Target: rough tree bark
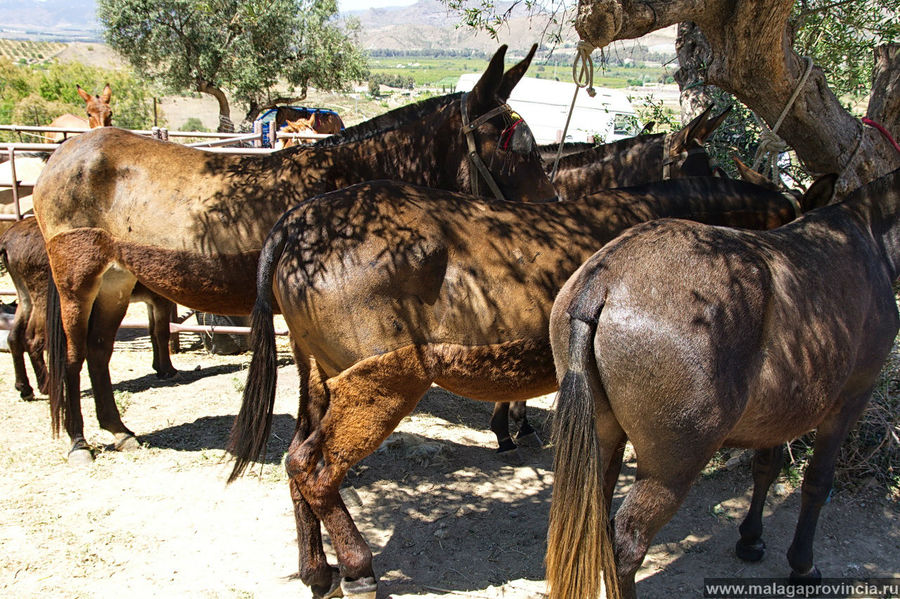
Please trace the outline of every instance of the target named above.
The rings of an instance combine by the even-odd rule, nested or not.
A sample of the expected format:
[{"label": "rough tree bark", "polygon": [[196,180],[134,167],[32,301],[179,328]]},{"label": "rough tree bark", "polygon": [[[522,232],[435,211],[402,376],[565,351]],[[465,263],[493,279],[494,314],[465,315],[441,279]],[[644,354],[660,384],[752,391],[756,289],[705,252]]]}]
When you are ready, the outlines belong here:
[{"label": "rough tree bark", "polygon": [[[631,39],[670,25],[687,21],[695,23],[709,44],[711,52],[705,81],[732,93],[771,126],[777,121],[803,76],[806,61],[792,49],[788,20],[794,0],[588,0],[580,0],[575,27],[581,38],[600,49],[619,39]],[[821,70],[814,67],[778,132],[811,171],[818,173],[840,172],[839,193],[851,190],[900,166],[900,155],[877,130],[865,126],[845,109],[829,88]],[[882,120],[896,124],[898,107],[885,100]]]},{"label": "rough tree bark", "polygon": [[885,126],[895,139],[900,143],[900,44],[892,44],[877,48],[875,54],[875,64],[873,72],[873,83],[870,101],[867,110],[867,117]]},{"label": "rough tree bark", "polygon": [[708,43],[697,25],[692,22],[683,22],[678,25],[678,33],[676,38],[675,47],[680,68],[675,72],[674,77],[681,90],[681,122],[687,123],[703,111],[713,101],[706,79],[706,68],[712,57],[712,51]]},{"label": "rough tree bark", "polygon": [[223,91],[209,82],[200,79],[197,83],[197,91],[211,95],[216,99],[219,105],[219,125],[216,131],[223,132],[234,132],[234,127],[230,117],[230,108],[227,97]]}]

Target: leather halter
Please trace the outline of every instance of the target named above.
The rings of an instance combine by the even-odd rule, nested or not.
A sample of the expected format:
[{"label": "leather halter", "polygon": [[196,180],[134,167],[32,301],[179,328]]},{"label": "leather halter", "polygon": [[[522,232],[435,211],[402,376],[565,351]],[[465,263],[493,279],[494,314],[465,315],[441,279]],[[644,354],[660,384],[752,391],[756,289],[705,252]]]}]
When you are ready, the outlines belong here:
[{"label": "leather halter", "polygon": [[468,147],[468,158],[475,169],[470,170],[472,191],[473,195],[479,195],[479,173],[498,200],[505,201],[506,199],[484,162],[477,151],[474,138],[474,131],[490,119],[499,114],[508,114],[512,112],[511,108],[505,103],[494,108],[470,122],[468,115],[467,102],[468,92],[462,94],[461,102],[462,131],[465,135]]}]

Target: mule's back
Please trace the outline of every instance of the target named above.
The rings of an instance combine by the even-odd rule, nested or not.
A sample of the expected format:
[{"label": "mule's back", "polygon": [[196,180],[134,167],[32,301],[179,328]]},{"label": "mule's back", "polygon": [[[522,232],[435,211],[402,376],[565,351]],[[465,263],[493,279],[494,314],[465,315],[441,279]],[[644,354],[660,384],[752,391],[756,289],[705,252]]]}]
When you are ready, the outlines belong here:
[{"label": "mule's back", "polygon": [[[285,263],[279,269],[275,283],[280,303],[294,312],[284,317],[298,319],[293,328],[314,353],[337,372],[374,351],[382,352],[413,344],[483,345],[544,338],[552,300],[565,279],[595,248],[632,224],[666,216],[691,217],[712,222],[759,228],[792,218],[790,206],[781,196],[741,182],[714,179],[676,181],[630,189],[608,190],[578,201],[528,205],[492,201],[386,181],[359,185],[320,196],[297,207],[280,225],[275,238],[285,240]],[[340,317],[349,309],[354,318]]]},{"label": "mule's back", "polygon": [[[771,447],[815,428],[830,402],[853,390],[853,379],[872,380],[897,329],[897,313],[883,261],[866,231],[845,207],[828,207],[774,231],[756,232],[717,228],[684,221],[664,220],[637,226],[593,256],[562,289],[558,309],[596,318],[595,348],[599,372],[615,414],[630,437],[633,431],[639,444],[653,439],[640,437],[651,429],[646,402],[666,401],[667,408],[657,413],[659,427],[679,427],[680,418],[687,432],[710,420],[730,431],[725,445]],[[641,371],[654,373],[650,378],[637,376]]]}]

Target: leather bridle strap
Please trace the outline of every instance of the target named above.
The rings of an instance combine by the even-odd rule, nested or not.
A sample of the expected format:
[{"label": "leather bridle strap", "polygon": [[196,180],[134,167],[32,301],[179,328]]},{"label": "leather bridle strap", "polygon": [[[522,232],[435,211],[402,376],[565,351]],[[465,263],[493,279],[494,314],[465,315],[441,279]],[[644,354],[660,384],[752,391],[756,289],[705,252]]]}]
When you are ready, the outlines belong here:
[{"label": "leather bridle strap", "polygon": [[498,200],[505,201],[506,199],[477,151],[474,138],[474,131],[488,120],[499,114],[512,112],[510,108],[505,104],[498,106],[470,122],[468,117],[467,104],[468,93],[464,93],[461,98],[462,131],[465,136],[468,147],[468,156],[470,161],[475,168],[471,170],[471,187],[474,195],[479,195],[478,186],[479,173]]}]

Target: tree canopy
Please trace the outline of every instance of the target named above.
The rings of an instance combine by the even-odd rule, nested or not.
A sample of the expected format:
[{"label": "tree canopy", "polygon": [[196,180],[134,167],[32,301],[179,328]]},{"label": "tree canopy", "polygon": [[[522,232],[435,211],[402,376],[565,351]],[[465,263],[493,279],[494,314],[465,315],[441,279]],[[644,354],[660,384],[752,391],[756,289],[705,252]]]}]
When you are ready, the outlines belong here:
[{"label": "tree canopy", "polygon": [[[261,109],[276,102],[302,101],[309,86],[330,90],[341,89],[351,81],[364,79],[366,75],[365,57],[356,46],[357,22],[337,22],[337,0],[97,0],[97,11],[108,44],[127,59],[139,73],[174,91],[192,90],[213,95],[219,102],[221,120],[226,122],[231,118],[226,89],[235,99],[248,103],[248,119]],[[286,92],[287,96],[283,97],[275,90]]]},{"label": "tree canopy", "polygon": [[[634,38],[673,24],[695,24],[696,39],[679,50],[680,67],[694,69],[694,75],[679,78],[683,90],[685,81],[692,79],[706,85],[713,85],[733,94],[771,127],[779,126],[778,135],[791,146],[810,173],[839,173],[839,192],[846,192],[900,166],[900,155],[879,128],[869,127],[846,107],[846,94],[870,94],[866,116],[896,136],[900,129],[900,104],[891,101],[900,89],[900,46],[896,45],[900,0],[846,0],[839,2],[808,0],[649,0],[638,3],[631,0],[580,0],[574,26],[581,37],[599,49],[616,40]],[[861,78],[871,71],[872,80],[863,85]],[[843,37],[827,32],[844,27]],[[869,53],[877,45],[878,53]]]},{"label": "tree canopy", "polygon": [[[778,133],[795,151],[807,173],[840,172],[839,188],[844,192],[900,165],[900,155],[878,129],[863,125],[860,115],[878,122],[895,137],[900,138],[900,0],[641,0],[571,0],[518,0],[512,4],[561,15],[557,20],[573,25],[580,38],[601,49],[618,40],[632,39],[678,23],[677,49],[680,68],[675,77],[682,89],[682,111],[687,117],[717,94],[710,90],[715,87],[733,95],[771,127],[782,120]],[[442,0],[460,12],[462,20],[470,26],[493,31],[510,10],[509,5],[483,0],[479,6],[462,11],[460,0]],[[810,75],[804,77],[808,57],[813,61]],[[799,87],[795,102],[789,101]],[[750,112],[738,110],[747,118]]]}]

